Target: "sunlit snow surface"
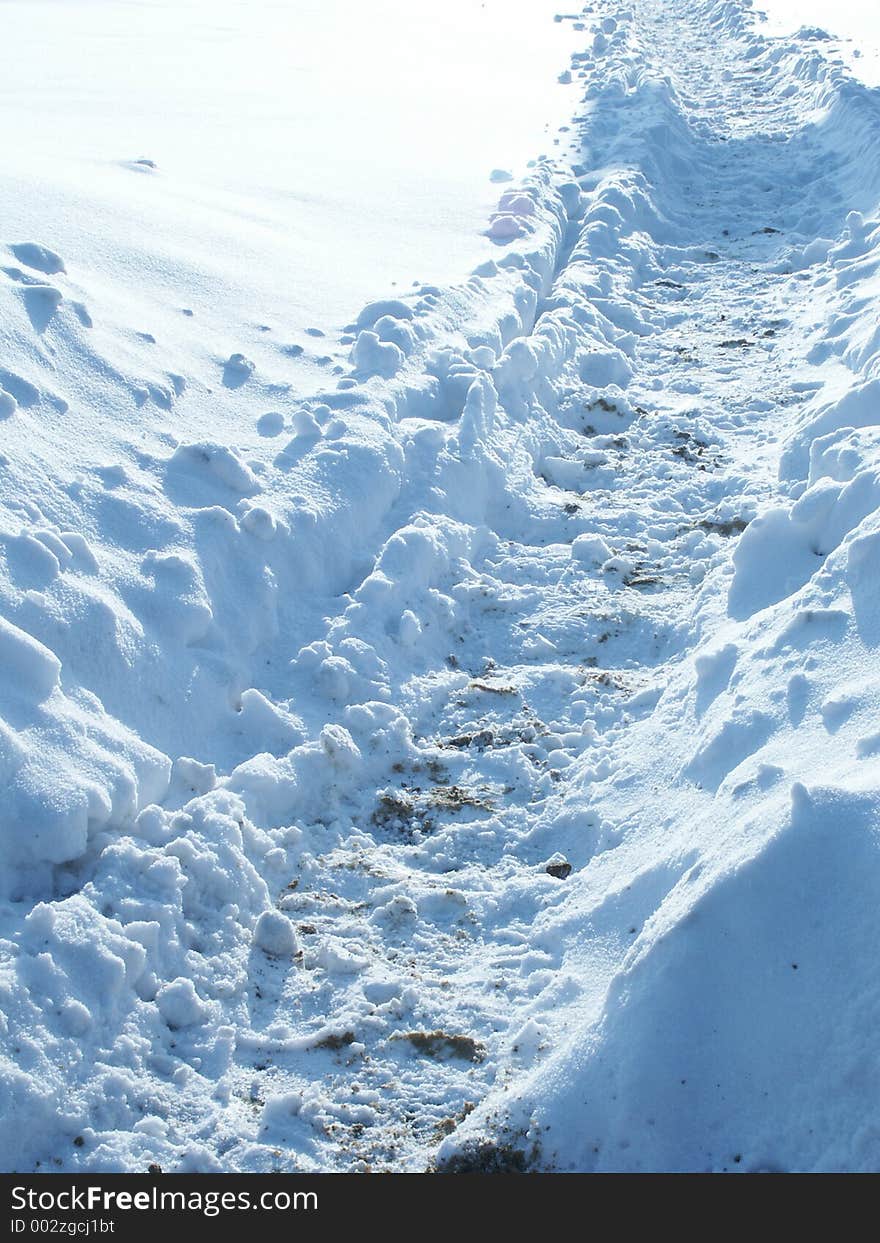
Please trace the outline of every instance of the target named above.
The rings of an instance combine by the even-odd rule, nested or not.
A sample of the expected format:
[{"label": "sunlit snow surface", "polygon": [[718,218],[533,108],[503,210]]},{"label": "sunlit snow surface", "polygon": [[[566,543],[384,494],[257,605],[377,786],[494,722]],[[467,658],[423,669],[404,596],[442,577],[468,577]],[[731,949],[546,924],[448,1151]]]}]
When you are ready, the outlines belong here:
[{"label": "sunlit snow surface", "polygon": [[[745,0],[601,0],[540,26],[537,6],[316,7],[308,58],[295,6],[0,3],[0,1168],[110,1170],[876,1170],[880,938],[880,101],[813,26],[769,38]],[[543,161],[508,183],[488,181],[549,145],[558,152],[575,133],[572,163]],[[558,148],[544,132],[553,108],[577,110]],[[553,40],[572,39],[571,67],[558,85]]]},{"label": "sunlit snow surface", "polygon": [[767,23],[759,28],[772,35],[790,34],[806,27],[828,35],[834,50],[838,52],[853,72],[869,86],[880,86],[880,7],[871,0],[756,0],[755,11],[766,15]]},{"label": "sunlit snow surface", "polygon": [[[160,297],[184,284],[196,311],[216,305],[219,295],[246,319],[284,315],[292,328],[346,323],[365,301],[397,282],[454,280],[492,250],[482,231],[498,193],[488,176],[498,166],[520,174],[529,160],[549,150],[572,94],[556,82],[577,42],[569,25],[553,22],[554,0],[447,0],[439,5],[383,0],[17,0],[0,4],[0,37],[6,50],[0,89],[0,117],[6,137],[0,191],[5,232],[46,238],[71,261]],[[138,257],[145,251],[155,259],[146,269]]]}]

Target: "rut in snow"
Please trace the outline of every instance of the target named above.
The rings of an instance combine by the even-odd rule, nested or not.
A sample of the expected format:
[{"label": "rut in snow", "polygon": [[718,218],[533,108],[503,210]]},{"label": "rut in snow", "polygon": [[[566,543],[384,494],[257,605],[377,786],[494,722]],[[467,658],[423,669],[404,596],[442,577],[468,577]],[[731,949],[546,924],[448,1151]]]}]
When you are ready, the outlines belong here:
[{"label": "rut in snow", "polygon": [[[601,321],[613,344],[572,359],[551,379],[526,365],[513,401],[528,406],[527,453],[513,439],[498,452],[512,483],[492,505],[485,532],[459,557],[442,516],[425,516],[391,536],[379,564],[403,597],[427,549],[446,545],[442,592],[461,607],[446,661],[419,660],[423,621],[406,611],[397,638],[415,654],[416,675],[392,682],[390,702],[404,712],[415,750],[383,775],[363,838],[325,854],[320,868],[334,895],[295,894],[281,904],[298,919],[308,916],[303,941],[339,929],[340,912],[368,958],[381,959],[407,986],[376,987],[360,1016],[344,1002],[330,1043],[339,1040],[337,1083],[381,1092],[369,1124],[338,1122],[330,1141],[370,1165],[428,1164],[439,1139],[488,1094],[491,1101],[553,1042],[553,1010],[582,993],[586,1020],[610,968],[606,958],[593,979],[574,981],[559,952],[562,939],[541,928],[541,912],[562,905],[564,884],[624,829],[605,825],[586,803],[576,814],[560,811],[573,764],[592,750],[596,780],[626,768],[628,727],[654,705],[668,664],[685,659],[697,635],[691,604],[695,589],[776,489],[776,460],[764,447],[779,435],[779,410],[804,400],[794,378],[807,293],[782,261],[792,223],[807,213],[811,196],[838,197],[840,225],[852,205],[794,96],[774,79],[774,64],[724,11],[642,4],[599,22],[593,54],[604,59],[605,86],[591,86],[579,181],[588,196],[570,223],[551,288],[541,300],[532,333],[507,348],[539,358],[567,310],[577,324]],[[450,1168],[515,1168],[547,1152],[539,1127],[452,1154]],[[280,969],[262,966],[273,1000],[257,1014],[259,1025],[301,1003],[300,981],[282,986]],[[762,741],[759,732],[732,740],[711,780],[717,782]],[[334,651],[373,632],[369,594],[361,618],[337,627]],[[649,891],[633,903],[633,924],[617,933],[635,938],[657,895]],[[378,1056],[369,1034],[387,1025],[386,1013],[398,1028]],[[652,817],[652,791],[645,789],[643,815]],[[609,931],[595,930],[604,953]]]}]

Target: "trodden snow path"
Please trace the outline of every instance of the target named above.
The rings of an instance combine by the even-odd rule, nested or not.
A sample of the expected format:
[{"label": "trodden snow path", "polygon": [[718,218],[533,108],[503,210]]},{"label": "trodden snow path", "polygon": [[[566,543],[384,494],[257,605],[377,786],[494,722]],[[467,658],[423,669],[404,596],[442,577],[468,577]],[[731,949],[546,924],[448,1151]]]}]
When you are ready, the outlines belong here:
[{"label": "trodden snow path", "polygon": [[[71,770],[54,799],[17,751],[8,766],[13,792],[9,837],[7,1050],[1,1085],[17,1133],[3,1163],[56,1168],[428,1170],[877,1168],[880,1146],[870,1107],[878,1000],[871,957],[880,921],[877,798],[878,482],[875,322],[868,307],[880,237],[864,219],[880,198],[880,106],[809,38],[763,40],[736,2],[610,3],[585,9],[589,47],[571,66],[585,93],[572,169],[546,164],[502,198],[493,230],[507,245],[465,285],[366,308],[351,333],[352,367],[337,389],[305,403],[278,389],[265,449],[179,439],[108,479],[90,509],[92,541],[112,539],[121,489],[144,531],[115,562],[86,552],[64,520],[31,513],[7,563],[34,577],[48,555],[93,579],[63,588],[68,613],[91,618],[85,599],[126,600],[106,651],[125,641],[129,670],[171,670],[148,713],[106,687],[51,617],[51,574],[39,600],[10,594],[0,644],[17,677],[16,723],[37,756],[64,754]],[[15,418],[37,405],[23,379],[0,370]],[[150,599],[118,587],[136,560],[158,585]],[[48,285],[23,274],[30,308]],[[237,391],[262,383],[242,361]],[[192,751],[173,750],[184,718]],[[88,817],[72,795],[88,787]]]}]

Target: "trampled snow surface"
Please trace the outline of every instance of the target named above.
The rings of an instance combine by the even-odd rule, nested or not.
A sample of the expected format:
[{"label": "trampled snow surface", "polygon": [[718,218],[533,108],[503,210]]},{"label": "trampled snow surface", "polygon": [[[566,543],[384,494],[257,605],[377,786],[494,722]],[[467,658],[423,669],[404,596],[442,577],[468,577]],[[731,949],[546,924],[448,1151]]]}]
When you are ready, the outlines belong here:
[{"label": "trampled snow surface", "polygon": [[[224,1170],[869,1170],[879,1168],[876,939],[880,930],[880,274],[880,101],[811,30],[769,38],[739,0],[605,0],[560,22],[579,38],[571,69],[578,153],[572,166],[541,160],[524,179],[500,185],[485,258],[462,284],[417,287],[366,306],[348,332],[328,338],[330,363],[304,367],[287,324],[241,298],[285,285],[285,256],[266,245],[259,274],[239,279],[266,241],[258,212],[234,254],[193,245],[223,208],[180,188],[187,230],[142,237],[153,207],[133,216],[130,248],[102,247],[104,211],[74,222],[70,251],[21,216],[3,243],[0,283],[0,771],[3,777],[0,1103],[2,1168]],[[150,186],[156,169],[124,169]]]}]

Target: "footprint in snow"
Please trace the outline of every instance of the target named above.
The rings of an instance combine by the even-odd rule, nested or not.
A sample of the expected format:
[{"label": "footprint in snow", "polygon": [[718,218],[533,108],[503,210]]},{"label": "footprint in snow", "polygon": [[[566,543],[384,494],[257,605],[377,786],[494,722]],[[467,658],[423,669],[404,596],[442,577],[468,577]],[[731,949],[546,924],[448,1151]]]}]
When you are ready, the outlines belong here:
[{"label": "footprint in snow", "polygon": [[225,387],[232,389],[240,388],[250,377],[255,369],[255,364],[241,353],[233,353],[224,365],[222,381]]},{"label": "footprint in snow", "polygon": [[38,334],[42,334],[47,328],[63,299],[62,292],[52,285],[45,284],[27,285],[22,292],[27,313],[33,327]]},{"label": "footprint in snow", "polygon": [[28,267],[47,275],[53,275],[66,272],[64,263],[59,255],[43,245],[33,242],[24,242],[10,245],[9,249],[18,261]]},{"label": "footprint in snow", "polygon": [[284,425],[284,419],[282,414],[278,412],[268,412],[260,417],[257,421],[257,430],[260,436],[269,438],[277,436],[283,431]]},{"label": "footprint in snow", "polygon": [[151,159],[145,158],[136,158],[138,159],[124,160],[120,161],[121,167],[142,174],[152,174],[158,171],[157,163]]},{"label": "footprint in snow", "polygon": [[26,272],[19,268],[13,267],[2,267],[0,270],[11,280],[19,284],[27,286],[41,285],[46,283],[42,277]]},{"label": "footprint in snow", "polygon": [[28,408],[37,404],[40,398],[39,390],[32,384],[16,373],[0,368],[0,388],[13,397],[18,405],[24,408]]}]

